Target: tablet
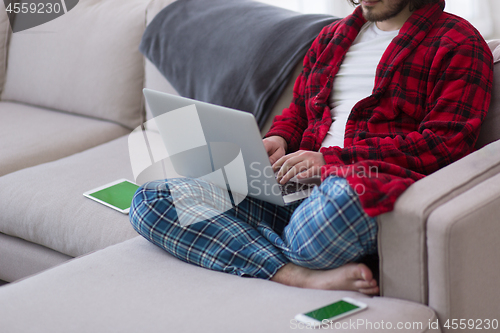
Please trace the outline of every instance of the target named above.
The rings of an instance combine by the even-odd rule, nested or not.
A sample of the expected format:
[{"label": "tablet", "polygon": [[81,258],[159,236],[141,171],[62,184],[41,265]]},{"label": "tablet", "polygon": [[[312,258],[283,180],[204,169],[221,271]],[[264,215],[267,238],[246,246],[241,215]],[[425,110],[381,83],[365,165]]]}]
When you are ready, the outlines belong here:
[{"label": "tablet", "polygon": [[84,196],[107,206],[121,212],[121,213],[128,214],[131,206],[132,199],[139,186],[132,182],[125,179],[120,179],[115,181],[83,193]]}]

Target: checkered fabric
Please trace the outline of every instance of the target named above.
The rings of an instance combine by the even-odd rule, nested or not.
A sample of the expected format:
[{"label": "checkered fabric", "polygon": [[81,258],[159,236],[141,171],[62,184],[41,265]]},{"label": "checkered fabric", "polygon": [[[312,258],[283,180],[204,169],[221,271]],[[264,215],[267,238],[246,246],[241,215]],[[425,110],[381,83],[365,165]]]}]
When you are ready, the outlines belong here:
[{"label": "checkered fabric", "polygon": [[[364,256],[376,252],[377,225],[375,219],[368,216],[363,210],[356,195],[345,179],[330,177],[312,192],[311,196],[300,203],[282,207],[251,198],[246,198],[238,205],[229,209],[230,200],[226,192],[217,187],[200,180],[186,179],[174,179],[147,183],[135,193],[130,212],[130,220],[136,231],[150,241],[183,261],[210,269],[238,275],[269,279],[284,265],[289,262],[313,269],[330,269],[358,260]],[[181,223],[180,215],[184,216]]]},{"label": "checkered fabric", "polygon": [[[493,59],[488,46],[477,30],[466,21],[456,16],[443,12],[446,1],[442,0],[414,11],[386,50],[377,68],[375,83],[372,94],[358,102],[351,111],[346,127],[344,147],[325,147],[320,149],[327,164],[322,169],[322,177],[336,176],[346,178],[352,187],[362,186],[365,190],[360,195],[360,200],[366,212],[373,217],[392,210],[397,198],[414,182],[459,159],[472,152],[490,103],[493,78]],[[275,120],[267,136],[281,136],[288,142],[288,154],[299,149],[318,151],[332,123],[329,100],[341,62],[366,21],[362,13],[362,9],[359,5],[351,15],[324,28],[306,55],[304,61],[304,70],[295,83],[294,100]],[[368,172],[374,168],[378,172]]]}]

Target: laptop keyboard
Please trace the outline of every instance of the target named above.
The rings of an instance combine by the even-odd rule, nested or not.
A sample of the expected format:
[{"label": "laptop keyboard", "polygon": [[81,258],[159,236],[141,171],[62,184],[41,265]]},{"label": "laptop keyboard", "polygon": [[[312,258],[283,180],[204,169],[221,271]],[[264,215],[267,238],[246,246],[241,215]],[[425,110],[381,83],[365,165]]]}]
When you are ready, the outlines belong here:
[{"label": "laptop keyboard", "polygon": [[280,185],[281,191],[283,196],[295,193],[301,191],[306,190],[315,186],[317,185],[313,184],[303,184],[295,182],[290,181],[284,185]]}]

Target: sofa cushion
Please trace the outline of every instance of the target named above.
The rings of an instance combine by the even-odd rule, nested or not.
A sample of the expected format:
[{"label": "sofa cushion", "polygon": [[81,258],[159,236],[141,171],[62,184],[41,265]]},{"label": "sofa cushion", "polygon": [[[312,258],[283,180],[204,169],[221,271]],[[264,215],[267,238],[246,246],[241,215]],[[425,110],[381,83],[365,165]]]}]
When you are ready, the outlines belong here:
[{"label": "sofa cushion", "polygon": [[83,196],[84,192],[120,178],[133,179],[128,151],[128,140],[126,136],[80,153],[52,162],[29,168],[0,177],[0,232],[44,246],[72,257],[88,253],[131,238],[137,235],[131,226],[127,215],[118,212]]},{"label": "sofa cushion", "polygon": [[147,27],[141,42],[140,49],[151,62],[153,62],[182,96],[253,113],[261,127],[285,87],[297,63],[302,60],[309,47],[322,28],[338,19],[328,15],[305,15],[253,1],[212,0],[209,7],[205,0],[175,1],[159,13]]},{"label": "sofa cushion", "polygon": [[[341,292],[295,288],[260,279],[244,278],[208,270],[185,263],[171,256],[142,238],[138,237],[131,240],[75,260],[33,277],[0,288],[0,327],[11,333],[24,332],[50,333],[67,332],[202,332],[206,333],[239,332],[293,332],[300,328],[292,321],[295,315],[333,302],[348,295],[368,304],[367,310],[341,320],[349,326],[340,332],[379,332],[388,330],[380,329],[382,320],[386,328],[390,322],[393,330],[399,322],[410,326],[421,322],[422,328],[407,329],[403,332],[427,332],[427,325],[437,319],[433,311],[429,308],[420,304],[380,297],[371,298],[355,292]],[[366,324],[350,330],[350,322]],[[372,327],[366,325],[369,321]]]},{"label": "sofa cushion", "polygon": [[[266,121],[262,127],[261,133],[264,135],[269,129],[275,116],[281,114],[282,110],[290,105],[293,97],[293,87],[296,80],[302,69],[302,60],[300,60],[297,65],[281,95],[274,106],[272,110],[267,117]],[[153,63],[146,58],[145,69],[145,88],[165,92],[170,94],[179,95],[178,93]],[[147,24],[149,24],[160,11],[175,0],[153,0],[149,5],[147,11]],[[144,124],[148,130],[158,131],[155,121],[148,121]],[[148,105],[146,105],[146,120],[151,120],[153,117]]]},{"label": "sofa cushion", "polygon": [[488,43],[493,53],[495,65],[494,66],[494,76],[492,98],[489,110],[486,118],[481,128],[481,132],[475,148],[480,148],[496,140],[500,139],[500,40],[488,41]]},{"label": "sofa cushion", "polygon": [[40,108],[16,103],[0,102],[0,122],[3,126],[0,135],[0,176],[28,167],[55,160],[87,149],[127,134],[129,130],[119,125],[109,122]]},{"label": "sofa cushion", "polygon": [[0,233],[0,280],[11,282],[40,272],[58,265],[73,258],[63,254],[34,243]]},{"label": "sofa cushion", "polygon": [[2,94],[2,100],[16,101],[57,110],[61,110],[102,119],[110,120],[132,129],[139,125],[142,119],[143,107],[142,91],[144,78],[143,58],[138,49],[141,37],[145,27],[145,14],[148,0],[88,0],[79,2],[77,6],[66,14],[45,24],[20,32],[12,34],[10,45],[5,88]]},{"label": "sofa cushion", "polygon": [[7,63],[7,59],[8,43],[11,32],[11,29],[4,2],[0,2],[0,92],[2,91],[5,81],[5,76]]}]

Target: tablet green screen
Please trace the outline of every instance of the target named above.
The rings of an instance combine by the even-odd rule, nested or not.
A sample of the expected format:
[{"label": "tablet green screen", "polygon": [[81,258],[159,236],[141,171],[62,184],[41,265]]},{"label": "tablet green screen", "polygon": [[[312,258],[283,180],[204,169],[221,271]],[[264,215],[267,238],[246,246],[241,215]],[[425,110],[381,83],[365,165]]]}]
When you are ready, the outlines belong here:
[{"label": "tablet green screen", "polygon": [[130,207],[133,196],[139,187],[138,185],[125,181],[114,185],[113,185],[105,189],[89,194],[91,196],[95,198],[105,202],[118,208],[124,210]]}]

